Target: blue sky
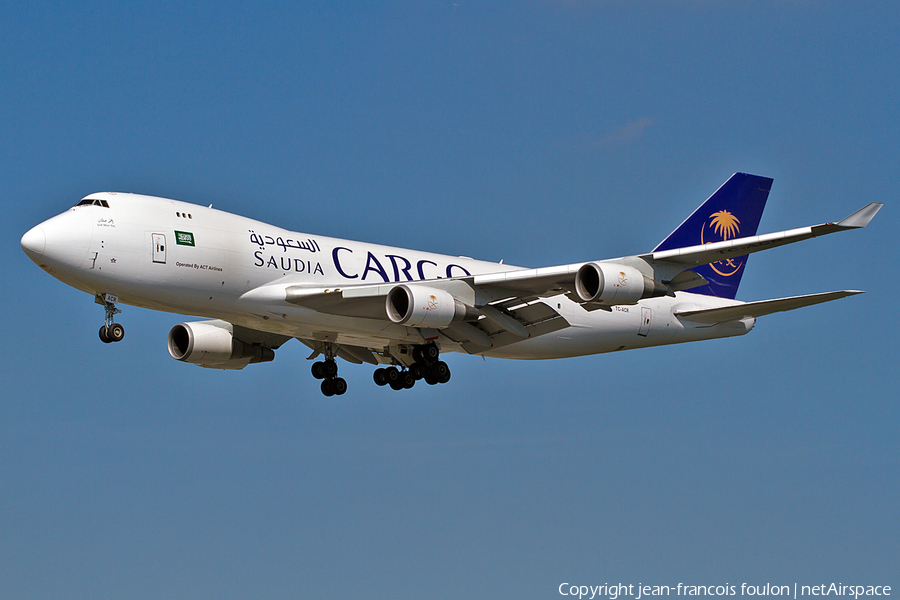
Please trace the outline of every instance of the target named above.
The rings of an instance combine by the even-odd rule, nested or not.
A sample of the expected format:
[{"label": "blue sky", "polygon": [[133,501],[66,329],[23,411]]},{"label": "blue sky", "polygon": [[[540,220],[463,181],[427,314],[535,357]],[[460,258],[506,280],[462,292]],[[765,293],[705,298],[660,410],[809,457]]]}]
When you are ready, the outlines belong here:
[{"label": "blue sky", "polygon": [[[27,3],[0,8],[0,170],[6,215],[0,222],[7,317],[0,410],[0,595],[4,598],[554,598],[560,583],[819,584],[900,585],[897,330],[894,306],[900,287],[890,267],[897,221],[899,8],[888,2],[416,2],[414,3]],[[300,343],[286,345],[273,361],[234,373],[205,370],[171,360],[164,336],[181,317],[125,307],[126,341],[109,347],[96,338],[103,313],[90,297],[47,276],[20,251],[21,233],[94,191],[113,190],[159,195],[217,207],[301,231],[539,267],[649,251],[736,170],[775,177],[761,232],[837,220],[872,200],[887,204],[869,228],[753,255],[737,297],[752,300],[840,289],[864,289],[866,295],[761,319],[747,337],[559,361],[515,362],[450,355],[451,383],[399,393],[372,385],[370,367],[342,366],[351,391],[338,400],[321,397]]]}]

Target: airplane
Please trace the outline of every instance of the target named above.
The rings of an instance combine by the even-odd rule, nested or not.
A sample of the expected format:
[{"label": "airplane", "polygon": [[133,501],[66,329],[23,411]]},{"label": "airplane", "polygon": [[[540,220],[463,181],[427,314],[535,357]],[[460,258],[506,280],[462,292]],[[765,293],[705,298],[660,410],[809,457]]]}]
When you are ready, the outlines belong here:
[{"label": "airplane", "polygon": [[637,255],[549,267],[529,268],[300,233],[212,208],[169,199],[126,193],[106,192],[90,194],[68,210],[30,229],[20,240],[25,254],[51,276],[91,295],[106,310],[99,336],[103,343],[121,342],[126,330],[114,320],[122,304],[209,319],[176,324],[168,334],[167,347],[173,359],[209,368],[237,369],[274,359],[276,349],[294,337],[311,349],[312,372],[325,396],[345,394],[348,383],[338,375],[337,360],[375,365],[374,383],[397,390],[412,388],[419,379],[431,385],[449,382],[450,372],[440,353],[451,352],[512,359],[555,359],[742,335],[753,329],[756,318],[862,293],[848,290],[749,302],[734,299],[750,253],[832,233],[866,227],[883,205],[873,202],[840,221],[761,235],[756,234],[773,179],[737,172],[652,251]]}]

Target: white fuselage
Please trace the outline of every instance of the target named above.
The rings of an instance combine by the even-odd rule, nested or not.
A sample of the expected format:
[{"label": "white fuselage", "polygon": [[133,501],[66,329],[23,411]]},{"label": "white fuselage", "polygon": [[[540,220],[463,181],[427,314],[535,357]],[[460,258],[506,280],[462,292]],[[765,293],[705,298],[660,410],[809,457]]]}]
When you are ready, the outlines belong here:
[{"label": "white fuselage", "polygon": [[[355,285],[429,280],[516,270],[520,267],[295,232],[222,211],[173,200],[122,193],[102,193],[87,197],[106,201],[107,206],[77,206],[40,224],[27,234],[29,256],[55,278],[93,295],[115,294],[122,303],[156,310],[220,319],[249,328],[306,339],[316,339],[326,331],[336,343],[375,348],[401,343],[422,343],[419,330],[382,319],[339,316],[285,303],[283,297],[267,299],[258,291],[272,284],[338,288]],[[518,359],[558,358],[739,335],[748,332],[755,322],[752,318],[711,325],[676,318],[672,312],[741,304],[736,301],[678,291],[675,296],[644,299],[636,304],[589,311],[563,294],[542,301],[563,316],[570,327],[477,354]],[[459,345],[447,340],[441,342],[442,351],[463,351]]]}]

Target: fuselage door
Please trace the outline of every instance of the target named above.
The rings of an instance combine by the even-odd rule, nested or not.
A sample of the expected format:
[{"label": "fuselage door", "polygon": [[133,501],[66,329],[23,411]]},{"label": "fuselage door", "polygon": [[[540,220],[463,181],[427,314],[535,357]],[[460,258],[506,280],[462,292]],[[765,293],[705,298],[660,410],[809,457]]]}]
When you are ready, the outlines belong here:
[{"label": "fuselage door", "polygon": [[152,240],[152,250],[153,262],[165,264],[166,262],[166,242],[164,234],[153,233],[151,234]]},{"label": "fuselage door", "polygon": [[645,337],[648,335],[651,325],[652,316],[652,312],[650,308],[646,307],[641,307],[641,322],[639,330],[638,335]]}]

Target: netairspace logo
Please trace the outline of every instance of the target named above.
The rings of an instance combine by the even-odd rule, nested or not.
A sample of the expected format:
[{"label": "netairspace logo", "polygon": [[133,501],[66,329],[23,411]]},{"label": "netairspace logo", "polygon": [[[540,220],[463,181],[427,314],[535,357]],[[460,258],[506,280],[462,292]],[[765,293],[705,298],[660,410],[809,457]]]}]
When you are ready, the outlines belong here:
[{"label": "netairspace logo", "polygon": [[565,582],[559,585],[558,590],[560,595],[592,600],[596,599],[613,600],[624,597],[641,600],[647,597],[666,596],[781,596],[795,600],[801,597],[828,596],[852,597],[856,600],[866,596],[891,596],[891,586],[845,585],[841,583],[835,583],[815,585],[775,585],[767,583],[763,585],[742,584],[706,585],[688,585],[680,583],[675,586],[663,585],[624,584],[578,585]]}]

